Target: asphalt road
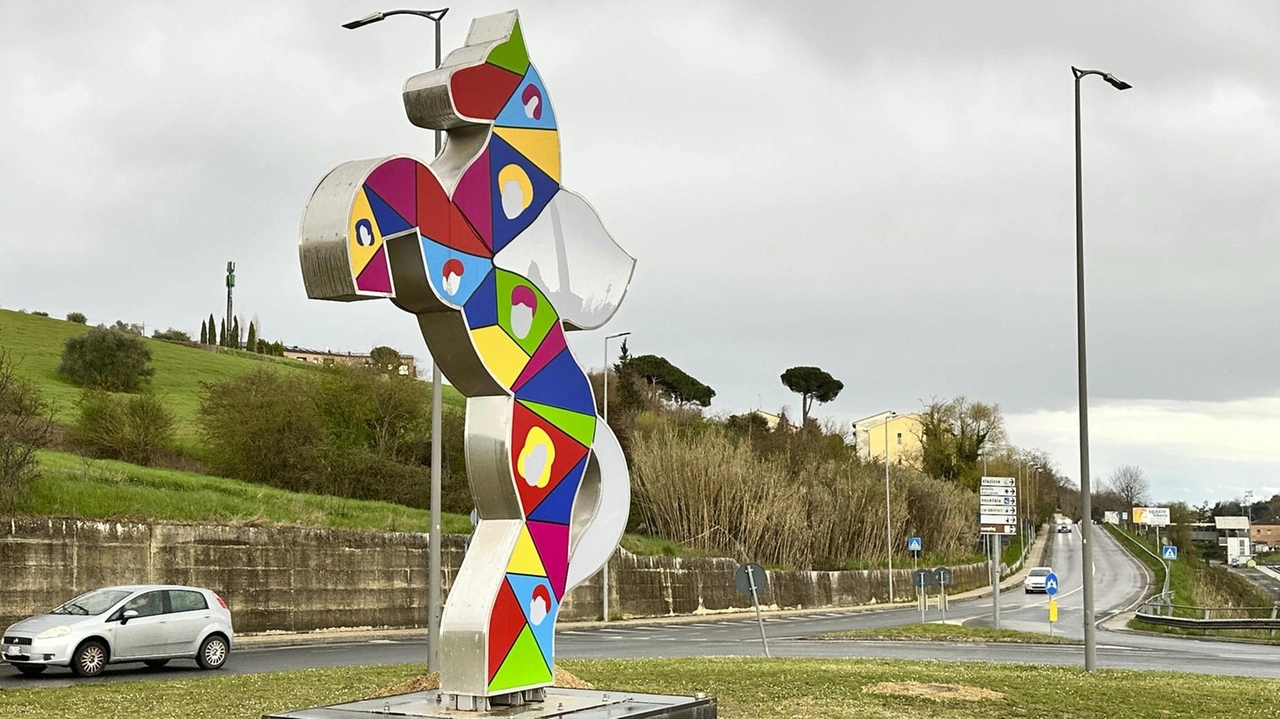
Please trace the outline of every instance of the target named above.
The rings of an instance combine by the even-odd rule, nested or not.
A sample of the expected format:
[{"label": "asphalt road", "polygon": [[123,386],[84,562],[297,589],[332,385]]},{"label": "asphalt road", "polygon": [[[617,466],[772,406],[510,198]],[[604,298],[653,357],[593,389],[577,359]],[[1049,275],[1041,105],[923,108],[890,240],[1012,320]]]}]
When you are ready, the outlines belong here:
[{"label": "asphalt road", "polygon": [[[953,660],[1083,666],[1083,646],[815,640],[806,637],[847,629],[881,628],[920,621],[916,608],[875,611],[844,611],[766,618],[765,626],[773,656],[829,658],[887,658],[917,660]],[[716,619],[695,623],[650,624],[576,629],[570,624],[557,632],[557,658],[669,658],[699,656],[761,655],[759,630],[754,618]],[[1098,665],[1105,667],[1280,678],[1280,647],[1159,636],[1098,629]],[[222,673],[257,673],[307,668],[422,662],[425,656],[425,639],[413,639],[236,650]],[[1100,622],[1129,608],[1143,594],[1147,581],[1146,571],[1105,532],[1099,531],[1095,540],[1096,620]],[[1049,560],[1060,580],[1059,617],[1054,633],[1083,637],[1082,587],[1080,577],[1080,535],[1077,528],[1072,533],[1052,535]],[[52,669],[36,679],[19,676],[14,668],[0,668],[0,689],[165,678],[194,678],[211,675],[196,669],[193,661],[182,661],[158,671],[130,665],[108,668],[104,675],[92,680],[77,680],[66,670]],[[1002,627],[1043,632],[1047,630],[1047,597],[1015,591],[1001,593]],[[989,626],[993,602],[987,598],[952,603],[946,620]],[[928,620],[941,618],[936,610],[929,611]]]}]

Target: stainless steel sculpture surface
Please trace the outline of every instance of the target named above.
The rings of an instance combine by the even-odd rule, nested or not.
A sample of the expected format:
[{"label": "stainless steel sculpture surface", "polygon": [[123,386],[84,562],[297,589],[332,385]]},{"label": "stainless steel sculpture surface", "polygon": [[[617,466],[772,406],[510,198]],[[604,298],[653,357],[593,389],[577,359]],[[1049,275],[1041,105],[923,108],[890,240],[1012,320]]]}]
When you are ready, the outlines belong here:
[{"label": "stainless steel sculpture surface", "polygon": [[429,164],[405,155],[342,163],[322,179],[310,198],[302,220],[299,254],[309,298],[346,301],[385,298],[416,317],[429,349],[452,384],[467,397],[466,465],[480,522],[445,605],[441,629],[441,690],[449,695],[481,699],[536,690],[551,684],[556,616],[564,593],[597,572],[614,552],[625,526],[630,504],[629,474],[617,439],[600,419],[588,377],[566,344],[564,331],[600,328],[615,314],[630,281],[635,261],[610,237],[586,199],[561,186],[557,119],[541,78],[528,58],[516,11],[474,19],[464,46],[450,53],[439,69],[409,78],[402,93],[407,116],[414,125],[448,132],[442,153]]}]

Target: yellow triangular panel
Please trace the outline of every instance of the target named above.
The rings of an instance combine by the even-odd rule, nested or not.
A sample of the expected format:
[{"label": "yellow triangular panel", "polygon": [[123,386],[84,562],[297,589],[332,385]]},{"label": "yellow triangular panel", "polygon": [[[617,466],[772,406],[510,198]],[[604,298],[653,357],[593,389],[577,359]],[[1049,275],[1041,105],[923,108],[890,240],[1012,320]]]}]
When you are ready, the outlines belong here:
[{"label": "yellow triangular panel", "polygon": [[357,192],[350,215],[350,223],[348,237],[353,276],[358,277],[382,244],[383,240],[364,189]]},{"label": "yellow triangular panel", "polygon": [[560,155],[557,130],[517,128],[496,126],[493,131],[558,183],[560,179]]},{"label": "yellow triangular panel", "polygon": [[515,549],[506,572],[535,576],[548,576],[527,527],[522,527]]},{"label": "yellow triangular panel", "polygon": [[474,343],[485,365],[505,388],[510,388],[529,361],[529,357],[513,339],[499,326],[495,325],[473,330],[471,334]]}]

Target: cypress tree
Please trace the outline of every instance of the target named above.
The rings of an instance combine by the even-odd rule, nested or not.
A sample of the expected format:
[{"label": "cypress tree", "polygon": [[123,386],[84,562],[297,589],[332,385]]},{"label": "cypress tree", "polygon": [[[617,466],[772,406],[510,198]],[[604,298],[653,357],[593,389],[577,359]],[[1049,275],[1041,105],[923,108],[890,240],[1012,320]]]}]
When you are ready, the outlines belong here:
[{"label": "cypress tree", "polygon": [[231,335],[229,339],[229,346],[238,350],[241,346],[240,341],[241,335],[240,330],[240,326],[238,321],[238,317],[232,318],[232,324]]},{"label": "cypress tree", "polygon": [[225,319],[220,322],[219,330],[218,345],[221,346],[227,346],[227,340],[226,323]]},{"label": "cypress tree", "polygon": [[207,321],[208,323],[208,344],[212,345],[217,342],[216,330],[216,326],[213,314],[210,314]]},{"label": "cypress tree", "polygon": [[208,331],[206,322],[202,319],[202,323],[200,337],[200,344],[208,344]]},{"label": "cypress tree", "polygon": [[246,343],[246,349],[251,352],[257,352],[257,340],[255,324],[251,321],[249,325]]}]

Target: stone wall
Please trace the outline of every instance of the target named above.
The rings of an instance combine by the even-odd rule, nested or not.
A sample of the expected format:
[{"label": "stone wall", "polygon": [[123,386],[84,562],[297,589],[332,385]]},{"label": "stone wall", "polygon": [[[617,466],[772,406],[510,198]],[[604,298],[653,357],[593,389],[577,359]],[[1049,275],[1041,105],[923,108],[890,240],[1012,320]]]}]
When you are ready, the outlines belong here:
[{"label": "stone wall", "polygon": [[[424,627],[428,541],[427,535],[312,529],[116,523],[37,518],[0,519],[0,629],[20,617],[51,608],[83,591],[110,584],[169,583],[205,587],[218,592],[231,607],[237,632],[302,631],[341,627]],[[735,590],[732,577],[738,563],[730,559],[639,556],[620,551],[611,565],[610,612],[614,617],[675,615],[750,608],[750,599]],[[810,572],[770,570],[770,586],[761,603],[778,608],[848,606],[886,599],[887,571]],[[601,615],[601,590],[598,576],[573,590],[561,605],[561,620],[597,620]],[[466,536],[447,535],[442,545],[446,592],[465,550]],[[987,582],[983,564],[953,568],[956,593]],[[895,570],[895,593],[910,594],[910,570]]]}]

